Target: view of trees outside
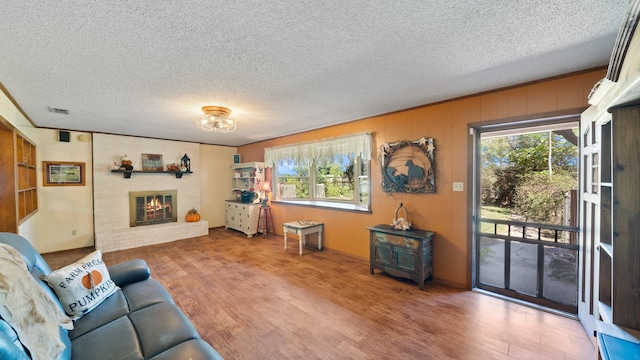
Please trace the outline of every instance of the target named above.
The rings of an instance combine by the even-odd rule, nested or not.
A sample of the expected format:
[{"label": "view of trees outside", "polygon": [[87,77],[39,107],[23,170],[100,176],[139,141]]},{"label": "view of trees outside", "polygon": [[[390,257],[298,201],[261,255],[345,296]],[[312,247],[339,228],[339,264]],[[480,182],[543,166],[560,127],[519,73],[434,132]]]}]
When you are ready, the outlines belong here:
[{"label": "view of trees outside", "polygon": [[[310,187],[315,185],[315,199],[322,199],[342,201],[354,201],[355,186],[354,157],[346,155],[336,155],[336,156],[319,159],[315,167],[315,175],[313,179],[309,176],[311,169],[305,165],[299,165],[279,164],[277,171],[278,183],[281,199],[309,199],[311,195],[310,191]],[[366,166],[362,166],[359,172],[359,177],[361,192],[359,201],[367,200],[368,194]]]},{"label": "view of trees outside", "polygon": [[[495,137],[483,138],[481,144],[481,183],[482,217],[494,217],[531,222],[549,223],[560,225],[566,224],[568,216],[566,212],[569,191],[577,188],[577,162],[578,148],[576,142],[577,129],[571,131],[572,137],[563,131],[563,135],[553,132],[545,132]],[[510,218],[504,215],[511,214]]]},{"label": "view of trees outside", "polygon": [[292,165],[284,163],[286,164],[280,164],[277,168],[277,174],[280,198],[285,199],[309,199],[310,194],[309,189],[309,167],[302,165]]},{"label": "view of trees outside", "polygon": [[349,201],[354,199],[354,167],[353,160],[346,156],[341,159],[338,156],[331,159],[327,159],[316,167],[316,180],[317,186],[316,197],[337,200],[344,200]]},{"label": "view of trees outside", "polygon": [[[577,129],[565,129],[556,131],[519,134],[493,137],[489,134],[481,139],[481,218],[488,219],[560,225],[570,225],[571,201],[569,194],[578,187],[578,160]],[[485,233],[518,237],[548,241],[548,245],[533,244],[522,241],[510,240],[508,248],[506,240],[489,236],[481,236],[478,241],[479,283],[502,288],[507,288],[521,294],[527,294],[534,298],[540,296],[555,303],[575,308],[577,304],[577,272],[576,251],[554,246],[554,241],[569,243],[575,241],[566,230],[558,234],[543,228],[539,234],[537,226],[528,227],[496,225],[489,221],[481,223],[481,231]],[[538,274],[541,269],[544,274],[542,293],[538,293]],[[543,246],[544,258],[539,260],[539,246]]]}]

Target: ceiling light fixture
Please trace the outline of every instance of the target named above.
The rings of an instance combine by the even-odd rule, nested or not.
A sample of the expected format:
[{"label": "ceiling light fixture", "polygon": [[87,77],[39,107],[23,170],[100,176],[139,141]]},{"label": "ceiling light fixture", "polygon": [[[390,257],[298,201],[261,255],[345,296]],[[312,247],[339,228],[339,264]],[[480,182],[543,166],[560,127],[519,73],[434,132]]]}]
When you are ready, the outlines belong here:
[{"label": "ceiling light fixture", "polygon": [[236,122],[233,118],[229,117],[231,110],[225,107],[215,106],[203,106],[201,109],[204,114],[199,117],[196,122],[200,128],[206,131],[211,131],[225,133],[236,131]]}]

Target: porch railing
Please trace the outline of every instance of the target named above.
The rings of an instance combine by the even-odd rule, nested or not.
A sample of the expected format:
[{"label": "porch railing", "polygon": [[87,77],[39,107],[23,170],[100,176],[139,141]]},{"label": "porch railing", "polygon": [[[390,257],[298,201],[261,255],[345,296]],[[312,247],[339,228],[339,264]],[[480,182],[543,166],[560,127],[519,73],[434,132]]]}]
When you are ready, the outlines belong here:
[{"label": "porch railing", "polygon": [[578,227],[517,221],[481,218],[478,222],[477,259],[476,263],[477,279],[477,287],[541,305],[572,313],[577,313],[578,269]]}]

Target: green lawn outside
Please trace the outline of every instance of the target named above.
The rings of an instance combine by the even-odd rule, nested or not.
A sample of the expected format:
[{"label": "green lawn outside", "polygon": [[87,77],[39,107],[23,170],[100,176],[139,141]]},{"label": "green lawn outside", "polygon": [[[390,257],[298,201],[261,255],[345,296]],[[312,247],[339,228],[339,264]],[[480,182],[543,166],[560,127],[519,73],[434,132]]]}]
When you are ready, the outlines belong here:
[{"label": "green lawn outside", "polygon": [[[493,219],[506,220],[510,220],[512,219],[511,215],[512,213],[511,209],[507,208],[503,208],[495,206],[481,206],[481,218]],[[494,233],[494,228],[493,230],[494,225],[489,223],[481,223],[481,232],[489,232]],[[505,233],[506,235],[506,228]]]}]

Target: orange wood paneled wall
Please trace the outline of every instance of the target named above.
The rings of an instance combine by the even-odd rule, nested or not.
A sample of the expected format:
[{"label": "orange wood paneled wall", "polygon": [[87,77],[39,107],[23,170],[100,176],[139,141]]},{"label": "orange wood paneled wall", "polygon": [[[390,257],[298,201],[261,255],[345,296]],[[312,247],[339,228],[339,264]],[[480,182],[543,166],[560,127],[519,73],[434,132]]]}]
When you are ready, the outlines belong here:
[{"label": "orange wood paneled wall", "polygon": [[[369,118],[239,147],[238,151],[244,161],[264,161],[264,148],[367,131],[372,133],[373,139],[371,170],[371,192],[372,213],[349,212],[310,207],[279,204],[271,204],[276,232],[282,236],[282,223],[302,219],[310,219],[325,222],[323,245],[329,249],[367,259],[369,258],[369,234],[366,227],[378,224],[387,224],[392,221],[396,207],[402,202],[410,214],[409,218],[413,227],[437,232],[434,241],[434,277],[438,280],[470,288],[469,280],[470,266],[468,254],[467,210],[469,206],[467,175],[472,170],[468,153],[470,137],[468,127],[469,123],[492,122],[502,119],[525,117],[577,109],[584,109],[588,106],[587,97],[594,84],[606,75],[606,69],[593,70],[439,103]],[[424,136],[434,138],[436,166],[436,194],[387,194],[381,190],[381,172],[379,158],[379,150],[382,143],[400,140],[414,140]],[[464,192],[452,192],[452,182],[464,182]]]}]

